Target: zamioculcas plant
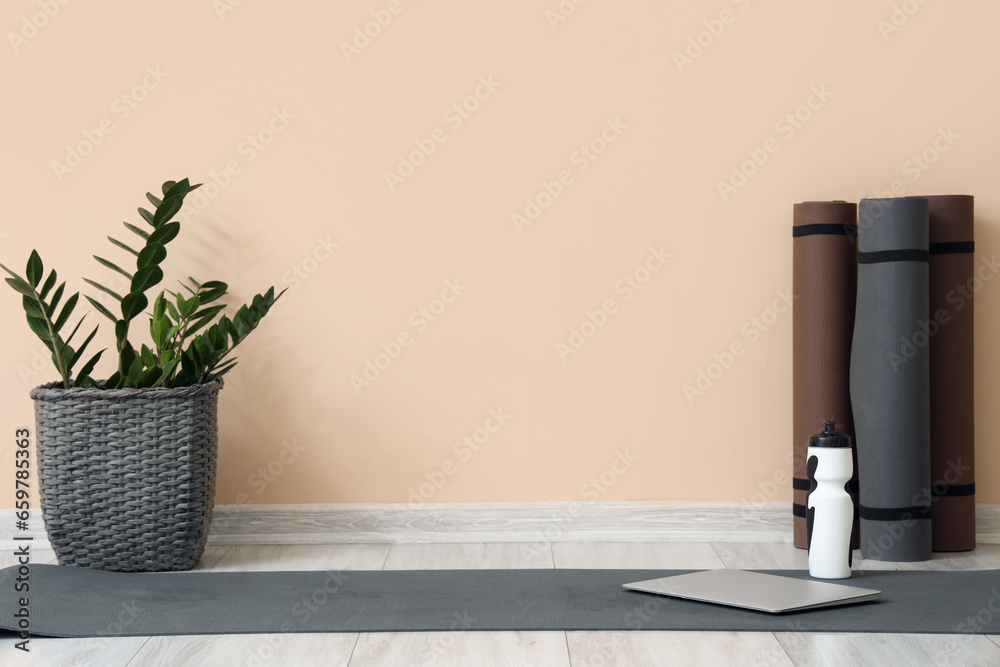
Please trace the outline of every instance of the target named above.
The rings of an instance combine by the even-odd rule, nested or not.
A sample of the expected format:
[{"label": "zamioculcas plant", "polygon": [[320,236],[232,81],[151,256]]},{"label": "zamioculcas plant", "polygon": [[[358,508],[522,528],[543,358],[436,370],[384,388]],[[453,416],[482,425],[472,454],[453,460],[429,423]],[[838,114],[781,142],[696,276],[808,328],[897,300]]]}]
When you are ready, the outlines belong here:
[{"label": "zamioculcas plant", "polygon": [[[105,258],[94,256],[100,264],[122,275],[129,283],[128,293],[121,294],[93,280],[84,279],[87,283],[116,300],[118,314],[90,296],[85,297],[95,309],[114,323],[118,368],[104,383],[90,377],[104,350],[96,353],[73,375],[75,366],[97,333],[96,327],[77,349],[71,345],[84,320],[82,316],[66,338],[62,334],[80,299],[77,292],[62,301],[66,282],[57,285],[57,271],[51,270],[43,282],[44,265],[37,251],[32,250],[23,277],[1,264],[10,277],[5,280],[21,297],[29,327],[48,348],[64,387],[139,388],[188,386],[210,382],[232,369],[237,360],[228,355],[253,331],[284,291],[276,296],[272,287],[238,309],[232,318],[221,314],[226,306],[217,301],[227,293],[228,286],[221,281],[197,282],[192,278],[179,284],[187,292],[162,290],[153,298],[151,312],[149,293],[164,277],[160,265],[167,256],[166,246],[180,232],[180,222],[172,220],[181,209],[185,196],[200,186],[185,180],[163,183],[162,198],[146,193],[155,210],[137,209],[150,230],[126,222],[124,226],[140,240],[133,247],[109,236],[109,242],[135,257],[135,270],[129,272]],[[144,314],[148,321],[152,347],[142,344],[138,350],[128,340],[131,325]]]}]

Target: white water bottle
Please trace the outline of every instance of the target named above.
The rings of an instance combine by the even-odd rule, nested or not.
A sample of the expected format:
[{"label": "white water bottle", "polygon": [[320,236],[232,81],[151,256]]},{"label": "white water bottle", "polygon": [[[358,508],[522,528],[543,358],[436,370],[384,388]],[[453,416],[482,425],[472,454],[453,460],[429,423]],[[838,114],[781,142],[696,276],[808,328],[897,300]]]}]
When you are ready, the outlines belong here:
[{"label": "white water bottle", "polygon": [[811,577],[826,579],[842,579],[851,577],[852,552],[851,548],[854,519],[854,502],[846,487],[853,473],[851,437],[837,432],[835,422],[827,421],[824,432],[810,437],[807,458],[807,474],[811,486],[806,499],[809,573]]}]

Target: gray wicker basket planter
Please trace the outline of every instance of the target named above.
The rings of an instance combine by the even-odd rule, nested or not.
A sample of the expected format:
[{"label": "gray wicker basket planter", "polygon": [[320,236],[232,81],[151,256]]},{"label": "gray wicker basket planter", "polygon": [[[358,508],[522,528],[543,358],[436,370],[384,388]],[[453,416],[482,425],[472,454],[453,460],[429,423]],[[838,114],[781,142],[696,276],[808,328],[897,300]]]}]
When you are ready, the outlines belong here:
[{"label": "gray wicker basket planter", "polygon": [[214,504],[217,452],[217,401],[222,379],[207,384],[173,389],[64,389],[60,383],[45,384],[29,392],[35,403],[39,484],[42,512],[48,536],[60,564],[126,572],[187,570],[193,567],[203,553]]}]

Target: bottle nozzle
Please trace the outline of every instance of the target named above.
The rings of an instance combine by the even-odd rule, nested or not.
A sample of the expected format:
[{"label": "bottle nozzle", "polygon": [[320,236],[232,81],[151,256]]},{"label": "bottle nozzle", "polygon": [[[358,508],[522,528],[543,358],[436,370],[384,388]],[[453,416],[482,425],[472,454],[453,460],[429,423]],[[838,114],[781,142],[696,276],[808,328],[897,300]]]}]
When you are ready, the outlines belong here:
[{"label": "bottle nozzle", "polygon": [[825,422],[825,430],[824,435],[832,435],[836,433],[836,422],[832,420]]}]

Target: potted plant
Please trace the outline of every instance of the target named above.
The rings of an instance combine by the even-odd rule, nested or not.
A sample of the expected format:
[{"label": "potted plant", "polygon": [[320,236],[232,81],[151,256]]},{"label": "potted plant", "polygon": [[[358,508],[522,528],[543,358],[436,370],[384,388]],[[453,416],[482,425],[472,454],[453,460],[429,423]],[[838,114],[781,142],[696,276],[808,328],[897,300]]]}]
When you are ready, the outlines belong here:
[{"label": "potted plant", "polygon": [[[37,250],[31,253],[23,276],[0,264],[9,275],[6,282],[20,294],[29,327],[47,347],[61,379],[32,389],[36,415],[39,488],[44,524],[60,564],[121,571],[162,571],[191,569],[203,553],[214,503],[217,444],[217,397],[225,375],[237,362],[229,355],[254,330],[279,297],[272,287],[236,311],[232,318],[222,314],[228,286],[222,282],[180,282],[181,290],[161,290],[150,300],[151,290],[164,279],[160,265],[167,256],[166,246],[180,232],[180,223],[174,220],[187,194],[199,187],[186,180],[164,182],[161,197],[146,193],[155,210],[137,209],[149,229],[125,223],[125,227],[139,239],[131,245],[110,237],[110,242],[133,257],[136,269],[129,271],[106,259],[95,256],[98,262],[128,280],[128,293],[120,294],[90,279],[86,282],[118,302],[111,309],[88,295],[90,305],[113,323],[118,360],[116,372],[101,382],[91,376],[105,349],[84,360],[84,353],[97,334],[98,326],[77,346],[73,346],[85,314],[66,336],[80,293],[63,298],[66,285],[52,269],[47,276]],[[129,338],[135,324],[148,324],[149,343],[135,347]]]}]

